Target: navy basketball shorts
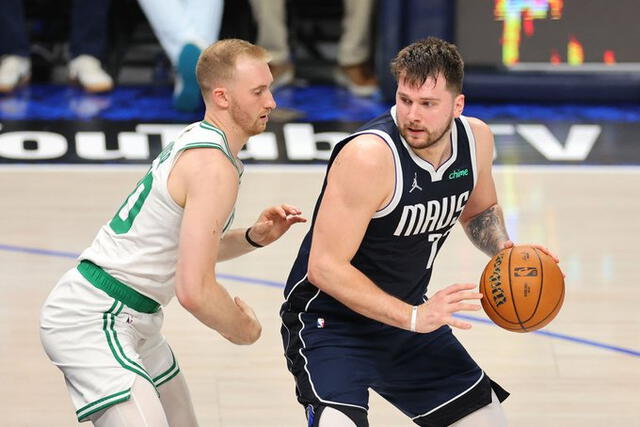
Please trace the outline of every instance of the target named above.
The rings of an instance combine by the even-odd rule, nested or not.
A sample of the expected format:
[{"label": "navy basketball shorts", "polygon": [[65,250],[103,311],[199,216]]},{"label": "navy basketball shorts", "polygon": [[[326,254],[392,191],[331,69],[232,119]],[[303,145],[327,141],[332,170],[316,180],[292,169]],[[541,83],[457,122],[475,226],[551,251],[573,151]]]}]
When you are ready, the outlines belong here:
[{"label": "navy basketball shorts", "polygon": [[282,311],[283,326],[281,330],[288,369],[295,376],[297,400],[304,406],[329,406],[339,409],[352,408],[368,412],[368,390],[372,389],[421,426],[446,426],[490,403],[492,388],[501,402],[509,395],[483,372],[452,333],[448,325],[428,334],[414,333],[362,318],[347,318],[303,312]]}]

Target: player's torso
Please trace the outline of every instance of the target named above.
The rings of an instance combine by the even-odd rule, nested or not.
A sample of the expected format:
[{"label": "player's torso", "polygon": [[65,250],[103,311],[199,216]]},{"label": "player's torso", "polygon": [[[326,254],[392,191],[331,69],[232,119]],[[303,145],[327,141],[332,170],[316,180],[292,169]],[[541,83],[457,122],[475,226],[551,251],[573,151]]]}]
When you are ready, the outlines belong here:
[{"label": "player's torso", "polygon": [[[369,224],[360,246],[351,263],[385,291],[407,302],[419,303],[426,291],[435,257],[458,219],[474,187],[476,176],[475,142],[466,118],[456,119],[452,125],[450,158],[437,168],[417,156],[402,139],[396,127],[393,108],[390,113],[382,116],[365,125],[356,135],[362,133],[374,133],[383,138],[393,152],[396,173],[395,188],[391,201],[374,215]],[[303,243],[284,295],[289,295],[305,273],[312,236],[311,231]],[[330,297],[320,293],[316,296],[311,286],[304,294],[312,294],[312,307],[335,303]],[[338,145],[335,150],[339,150],[345,145]],[[305,288],[299,286],[298,294]]]},{"label": "player's torso", "polygon": [[[181,153],[190,148],[208,147],[221,150],[235,163],[223,133],[206,122],[198,122],[186,127],[176,140],[167,146],[153,162],[150,168],[110,221],[101,228],[91,246],[82,253],[80,258],[89,260],[102,268],[117,279],[161,304],[166,305],[175,293],[175,271],[180,227],[182,219],[183,209],[171,197],[167,185],[170,172]],[[224,226],[225,231],[230,227],[233,217],[233,211]],[[237,164],[240,172],[242,164]]]}]

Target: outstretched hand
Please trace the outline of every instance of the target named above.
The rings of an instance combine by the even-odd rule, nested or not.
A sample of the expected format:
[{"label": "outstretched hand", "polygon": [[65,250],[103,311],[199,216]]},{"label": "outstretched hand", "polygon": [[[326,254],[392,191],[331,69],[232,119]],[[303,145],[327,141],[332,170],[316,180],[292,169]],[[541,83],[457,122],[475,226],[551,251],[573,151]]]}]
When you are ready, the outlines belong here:
[{"label": "outstretched hand", "polygon": [[303,223],[308,220],[301,216],[302,211],[295,207],[287,204],[283,204],[265,209],[260,215],[257,221],[251,227],[249,235],[251,240],[263,246],[265,246],[280,238],[294,223]]},{"label": "outstretched hand", "polygon": [[473,326],[469,322],[453,317],[454,313],[461,311],[479,311],[481,306],[473,303],[482,298],[482,294],[476,291],[477,284],[469,283],[451,285],[437,292],[424,303],[418,307],[416,327],[416,332],[425,333],[431,332],[446,324],[461,329],[469,329]]}]

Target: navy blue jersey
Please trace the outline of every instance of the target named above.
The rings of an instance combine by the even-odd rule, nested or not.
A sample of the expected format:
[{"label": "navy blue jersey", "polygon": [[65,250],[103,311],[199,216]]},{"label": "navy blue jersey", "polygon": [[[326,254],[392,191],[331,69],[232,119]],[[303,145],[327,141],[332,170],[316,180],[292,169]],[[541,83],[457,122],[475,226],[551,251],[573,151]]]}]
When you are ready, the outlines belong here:
[{"label": "navy blue jersey", "polygon": [[[466,117],[455,118],[451,131],[451,157],[436,170],[431,164],[417,156],[401,136],[395,121],[395,106],[389,112],[374,119],[335,146],[328,164],[327,173],[340,150],[355,137],[362,134],[375,134],[387,143],[393,153],[395,165],[395,188],[393,196],[388,205],[376,212],[370,221],[360,246],[350,263],[386,292],[412,305],[423,302],[430,278],[435,257],[461,214],[475,184],[477,174],[476,165],[475,141]],[[285,294],[289,306],[300,311],[352,315],[356,314],[336,300],[322,292],[306,279],[309,254],[313,237],[313,227],[327,182],[326,178],[315,208],[311,229],[304,239],[286,285]]]}]

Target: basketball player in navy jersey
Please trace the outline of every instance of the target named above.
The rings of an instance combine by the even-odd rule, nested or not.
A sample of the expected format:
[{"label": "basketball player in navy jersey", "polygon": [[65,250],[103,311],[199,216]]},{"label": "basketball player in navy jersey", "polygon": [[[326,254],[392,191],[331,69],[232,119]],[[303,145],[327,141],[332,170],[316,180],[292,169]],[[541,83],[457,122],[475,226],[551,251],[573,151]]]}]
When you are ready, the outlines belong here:
[{"label": "basketball player in navy jersey", "polygon": [[[487,125],[478,119],[461,116],[465,100],[462,94],[463,62],[456,46],[435,38],[418,41],[401,50],[390,66],[398,82],[395,106],[336,145],[329,162],[327,175],[314,212],[312,228],[305,238],[287,282],[281,316],[283,321],[282,334],[288,368],[295,377],[297,400],[306,407],[309,427],[367,427],[368,389],[372,389],[421,426],[501,427],[507,424],[500,402],[508,396],[473,360],[452,333],[450,327],[469,329],[471,324],[453,316],[455,312],[480,310],[475,284],[454,284],[425,297],[435,257],[457,221],[461,223],[472,243],[489,256],[513,245],[506,231],[491,172],[494,139]],[[537,246],[557,260],[547,249]]]}]

